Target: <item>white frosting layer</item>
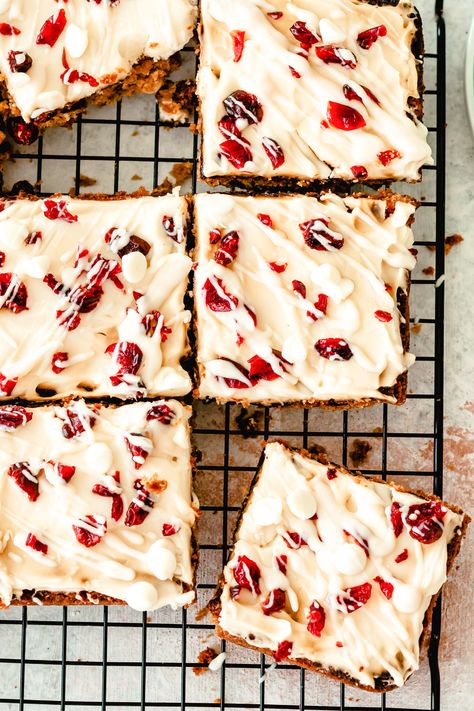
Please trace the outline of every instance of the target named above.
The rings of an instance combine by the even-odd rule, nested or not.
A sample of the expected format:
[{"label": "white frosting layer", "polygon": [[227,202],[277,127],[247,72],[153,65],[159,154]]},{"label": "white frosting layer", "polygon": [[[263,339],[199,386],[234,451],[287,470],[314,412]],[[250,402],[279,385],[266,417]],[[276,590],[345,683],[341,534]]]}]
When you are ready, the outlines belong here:
[{"label": "white frosting layer", "polygon": [[[267,445],[264,464],[243,518],[231,558],[224,571],[225,579],[219,624],[225,632],[243,639],[252,646],[267,648],[276,653],[280,644],[289,643],[286,656],[293,660],[304,659],[345,674],[365,686],[374,687],[376,677],[387,672],[399,687],[418,666],[420,636],[426,609],[446,579],[447,546],[462,523],[462,517],[443,506],[440,538],[426,544],[412,537],[407,517],[409,506],[425,503],[419,497],[398,491],[388,485],[350,476],[338,469],[332,469],[328,478],[328,467],[291,451],[277,443]],[[300,489],[317,502],[317,518],[304,520],[292,511],[291,498]],[[282,512],[277,522],[263,526],[257,508],[271,499],[280,500]],[[261,605],[274,590],[284,591],[284,608],[265,615]],[[239,588],[253,569],[239,563],[239,558],[244,556],[258,565],[252,584],[261,591]],[[349,598],[348,588],[371,584],[370,596],[365,604]],[[396,537],[390,518],[394,501],[400,505],[402,529]],[[309,612],[312,605],[323,609],[324,624],[312,632],[306,627],[319,619]],[[287,534],[299,534],[305,543],[298,548]],[[394,587],[386,596],[382,591],[382,582]]]},{"label": "white frosting layer", "polygon": [[[0,4],[0,21],[11,25],[20,32],[8,36],[0,35],[0,69],[6,80],[8,90],[25,121],[36,118],[45,112],[63,108],[66,104],[76,102],[125,78],[132,66],[142,57],[149,57],[155,60],[166,59],[183,47],[191,37],[196,17],[196,0],[53,0],[16,0]],[[63,29],[51,47],[48,43],[37,44],[37,40],[44,23],[52,16]],[[32,60],[31,68],[26,72],[12,72],[8,60],[8,52],[13,51],[28,53]],[[65,23],[61,18],[65,12]]]},{"label": "white frosting layer", "polygon": [[[413,356],[404,352],[400,334],[401,318],[396,301],[398,288],[406,291],[408,272],[415,264],[415,258],[409,251],[413,243],[413,232],[407,225],[416,209],[412,204],[398,201],[392,215],[385,216],[385,200],[352,197],[342,198],[327,192],[319,201],[314,197],[258,198],[215,194],[199,195],[195,198],[197,231],[195,286],[198,338],[198,359],[201,377],[198,396],[237,400],[282,402],[315,399],[354,400],[372,398],[393,402],[395,398],[380,393],[380,387],[392,387],[398,378],[413,362]],[[343,248],[335,249],[325,241],[330,251],[311,249],[305,242],[300,225],[316,218],[320,221],[315,225],[340,242],[343,237]],[[220,243],[211,246],[209,232],[220,228],[222,236],[236,230],[239,240],[236,258],[226,266],[214,260]],[[317,352],[315,344],[327,338],[344,339],[351,349],[352,357],[348,360],[327,359]],[[256,355],[271,365],[270,377],[252,383],[249,379],[250,362]],[[224,302],[221,310],[211,310],[209,282]],[[320,294],[328,296],[326,314],[321,311]],[[306,289],[306,297],[294,290],[294,281]],[[268,216],[273,226],[261,223],[258,214]],[[242,388],[235,388],[229,379],[239,379]],[[388,321],[379,321],[380,311]]]},{"label": "white frosting layer", "polygon": [[[156,198],[149,197],[111,201],[94,201],[55,197],[52,205],[65,201],[65,209],[73,216],[66,219],[49,219],[46,212],[49,201],[18,200],[4,203],[5,209],[0,212],[0,250],[5,255],[0,274],[13,274],[27,289],[26,309],[16,312],[8,307],[8,291],[0,299],[0,373],[7,380],[18,381],[13,390],[0,381],[1,395],[37,399],[36,387],[56,390],[57,397],[75,394],[95,396],[183,395],[191,390],[190,378],[180,365],[180,358],[188,352],[186,332],[190,317],[183,304],[191,263],[185,252],[184,231],[187,218],[187,205],[184,199],[174,195]],[[63,296],[68,289],[71,295],[79,285],[90,285],[97,276],[97,267],[91,266],[98,255],[109,261],[108,266],[116,269],[117,283],[111,275],[101,282],[102,293],[95,308],[80,305],[74,296]],[[112,346],[116,343],[132,343],[140,349],[142,356],[138,369],[121,365],[121,353]],[[136,236],[151,247],[146,256],[139,251],[124,255],[120,250],[129,249]],[[43,281],[48,273],[66,287],[58,294]],[[68,354],[65,360],[57,362],[59,373],[52,372],[53,356],[58,353]],[[61,324],[64,319],[74,319],[77,311],[80,323],[72,330]],[[176,231],[175,240],[164,229],[169,217],[173,218]],[[142,319],[155,311],[160,315],[149,324],[148,335]],[[108,243],[105,238],[111,228],[118,228]],[[78,252],[88,250],[75,267]],[[33,236],[26,245],[24,240],[34,233],[41,233],[42,238]],[[122,369],[123,377],[114,377]]]},{"label": "white frosting layer", "polygon": [[[191,482],[190,409],[173,400],[141,403],[112,408],[97,406],[89,410],[83,401],[69,404],[69,409],[76,413],[85,430],[75,438],[67,439],[61,434],[66,408],[50,407],[31,410],[31,420],[15,429],[4,430],[4,413],[10,406],[0,407],[0,601],[7,605],[25,589],[66,593],[98,593],[126,601],[136,609],[155,609],[169,604],[175,607],[194,600],[191,538],[197,506],[192,497]],[[32,500],[7,471],[17,462],[27,462],[38,483],[36,500]],[[73,526],[82,526],[87,532],[96,530],[82,520],[91,515],[101,524],[102,540],[88,548],[77,539]],[[137,468],[126,441],[133,436],[135,442],[148,443],[149,454],[143,465]],[[173,415],[169,424],[147,417],[150,409],[166,405],[171,408]],[[149,511],[142,523],[131,525],[129,506],[134,500],[139,511]],[[58,475],[57,463],[76,467],[68,483]],[[33,535],[48,548],[46,554],[26,545],[27,534]],[[164,567],[157,549],[165,547],[175,564]],[[112,505],[119,506],[112,494],[120,497],[124,512],[114,521]],[[143,503],[140,490],[133,486],[138,479],[148,490],[148,503]],[[104,485],[110,493],[102,496],[92,491],[96,485]],[[169,525],[176,529],[175,533],[164,527]],[[90,427],[91,414],[96,420]]]},{"label": "white frosting layer", "polygon": [[[357,0],[298,0],[291,3],[284,0],[202,0],[202,51],[198,83],[203,125],[203,174],[207,177],[229,175],[285,176],[312,179],[367,177],[371,179],[391,178],[418,180],[421,165],[432,163],[431,150],[427,143],[427,130],[413,115],[408,106],[409,97],[418,98],[417,62],[411,50],[415,29],[412,3],[403,2],[397,7],[371,5]],[[236,142],[251,151],[244,165],[236,167],[223,155],[221,146],[226,139],[235,140],[235,136],[223,135],[217,124],[227,113],[223,101],[238,89],[254,95],[262,107],[263,117],[254,123],[239,119],[237,125],[242,134]],[[342,104],[359,113],[366,126],[347,131],[328,124],[328,102]],[[357,40],[361,32],[382,25],[387,33],[377,38],[369,49],[362,48]],[[313,45],[305,48],[289,29],[296,23],[304,23],[313,36]],[[275,168],[263,146],[269,139],[277,143],[283,152],[285,160]],[[401,154],[384,165],[378,155],[392,150]],[[335,61],[326,62],[316,54],[335,53]],[[365,169],[366,174],[352,172],[352,166]],[[245,32],[243,48],[236,32]],[[239,49],[234,55],[234,41]]]}]

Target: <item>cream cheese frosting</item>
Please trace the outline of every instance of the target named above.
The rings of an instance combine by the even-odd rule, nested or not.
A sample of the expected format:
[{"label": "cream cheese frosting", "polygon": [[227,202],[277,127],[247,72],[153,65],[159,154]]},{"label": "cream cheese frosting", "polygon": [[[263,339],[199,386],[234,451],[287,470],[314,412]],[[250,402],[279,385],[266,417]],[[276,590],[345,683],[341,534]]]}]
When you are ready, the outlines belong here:
[{"label": "cream cheese frosting", "polygon": [[[383,483],[354,477],[341,468],[325,465],[275,442],[266,446],[264,463],[243,515],[230,559],[225,568],[218,624],[222,630],[252,646],[271,650],[279,661],[288,658],[292,661],[304,660],[370,688],[384,689],[376,682],[382,677],[384,686],[402,685],[419,664],[419,640],[427,607],[446,579],[448,548],[450,541],[460,532],[464,517],[440,503],[426,500]],[[278,509],[278,514],[270,521],[262,519],[262,511]]]},{"label": "cream cheese frosting", "polygon": [[405,318],[397,308],[397,293],[407,291],[409,274],[416,261],[411,251],[414,237],[410,225],[415,209],[413,203],[397,200],[389,207],[385,199],[337,196],[328,192],[319,199],[307,196],[271,197],[243,197],[220,194],[197,195],[195,199],[196,236],[195,302],[197,329],[197,356],[200,374],[199,397],[277,403],[314,400],[358,401],[369,398],[395,403],[394,395],[381,392],[379,388],[391,388],[413,362],[413,356],[404,350],[400,330]]},{"label": "cream cheese frosting", "polygon": [[185,252],[187,201],[176,194],[157,198],[145,197],[114,200],[84,200],[58,196],[44,200],[4,200],[0,206],[0,396],[38,399],[39,395],[57,398],[75,394],[93,396],[139,397],[145,395],[173,396],[187,394],[191,388],[190,378],[180,364],[180,359],[188,353],[187,332],[190,315],[182,303],[192,262]]},{"label": "cream cheese frosting", "polygon": [[17,406],[0,406],[0,602],[7,606],[25,590],[72,594],[94,598],[94,593],[118,599],[139,610],[153,610],[168,604],[175,607],[192,602],[194,598],[193,583],[192,536],[198,505],[192,494],[191,451],[189,421],[191,410],[174,400],[136,403],[117,407],[88,406],[81,399],[62,407],[53,406],[28,410]]},{"label": "cream cheese frosting", "polygon": [[[197,12],[195,0],[87,0],[1,0],[0,5],[0,19],[3,29],[0,38],[0,68],[11,96],[25,121],[38,118],[41,114],[63,108],[124,79],[138,60],[145,57],[155,60],[167,59],[186,44],[192,35]],[[18,57],[25,54],[31,59],[31,67],[19,70],[10,61],[12,51]]]},{"label": "cream cheese frosting", "polygon": [[282,0],[201,0],[201,62],[198,78],[198,93],[201,104],[203,140],[202,172],[204,177],[227,176],[281,176],[308,179],[419,179],[421,165],[433,163],[425,129],[410,107],[411,98],[419,100],[417,65],[419,61],[413,54],[412,44],[416,31],[414,6],[409,2],[381,6],[358,0],[296,0],[292,3]]}]

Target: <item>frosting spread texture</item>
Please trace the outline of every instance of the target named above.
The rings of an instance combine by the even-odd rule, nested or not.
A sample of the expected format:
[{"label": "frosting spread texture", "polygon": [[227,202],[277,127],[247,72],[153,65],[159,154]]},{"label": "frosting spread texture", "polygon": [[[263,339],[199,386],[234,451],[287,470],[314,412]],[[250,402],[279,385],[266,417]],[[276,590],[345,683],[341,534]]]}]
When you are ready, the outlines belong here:
[{"label": "frosting spread texture", "polygon": [[174,400],[137,403],[118,407],[90,406],[80,399],[62,407],[53,406],[28,410],[18,406],[3,405],[0,410],[0,600],[5,606],[28,590],[76,594],[79,601],[96,593],[121,600],[138,610],[152,610],[168,604],[174,607],[193,602],[192,532],[198,504],[192,497],[191,451],[189,426],[190,410]]},{"label": "frosting spread texture", "polygon": [[221,629],[253,646],[271,650],[277,659],[304,660],[370,688],[382,677],[385,683],[400,686],[418,666],[420,637],[426,610],[446,579],[448,543],[459,533],[463,517],[437,501],[427,501],[383,483],[356,478],[332,465],[325,465],[275,443],[266,446],[264,463],[241,522],[231,557],[225,569],[219,623]]},{"label": "frosting spread texture", "polygon": [[198,79],[198,92],[201,103],[203,142],[202,172],[205,177],[237,175],[270,177],[281,176],[309,179],[339,178],[349,180],[394,178],[415,181],[419,179],[421,165],[432,163],[431,150],[427,142],[427,130],[415,116],[411,104],[419,100],[417,60],[412,50],[416,30],[414,6],[409,2],[401,2],[396,6],[380,6],[357,0],[297,0],[291,3],[284,0],[201,0],[201,63]]},{"label": "frosting spread texture", "polygon": [[61,397],[73,394],[133,398],[145,395],[183,395],[192,389],[189,376],[180,365],[180,359],[188,352],[187,325],[191,316],[182,303],[192,262],[185,252],[187,205],[185,198],[169,195],[160,198],[147,197],[116,200],[83,200],[57,196],[52,199],[3,201],[0,206],[0,390],[2,397]]},{"label": "frosting spread texture", "polygon": [[192,36],[196,15],[196,0],[87,0],[0,0],[1,37],[0,68],[10,94],[25,121],[36,119],[44,113],[63,108],[124,79],[138,60],[145,56],[154,60],[166,59],[183,47]]},{"label": "frosting spread texture", "polygon": [[416,264],[412,252],[413,234],[409,226],[416,208],[409,202],[373,198],[341,197],[328,193],[319,198],[300,196],[269,198],[240,197],[221,194],[198,195],[195,199],[196,236],[195,305],[197,321],[197,356],[200,374],[199,396],[234,400],[279,402],[316,400],[357,401],[369,398],[390,402],[397,401],[393,394],[380,392],[380,388],[391,388],[413,362],[413,356],[405,351],[400,334],[405,316],[400,314],[397,304],[398,294],[408,290],[409,272]]}]

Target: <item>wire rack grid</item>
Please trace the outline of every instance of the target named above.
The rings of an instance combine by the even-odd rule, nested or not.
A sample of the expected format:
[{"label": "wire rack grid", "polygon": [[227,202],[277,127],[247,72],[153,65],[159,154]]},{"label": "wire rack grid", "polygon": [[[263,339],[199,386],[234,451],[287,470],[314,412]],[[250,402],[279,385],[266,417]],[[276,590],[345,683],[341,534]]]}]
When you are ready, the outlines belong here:
[{"label": "wire rack grid", "polygon": [[[419,250],[419,264],[412,283],[412,342],[418,358],[410,377],[408,401],[404,408],[377,407],[361,412],[328,413],[254,408],[251,413],[258,425],[253,438],[245,437],[239,424],[240,406],[196,404],[194,441],[203,454],[196,482],[203,513],[200,529],[201,562],[198,579],[198,606],[176,613],[166,610],[143,616],[127,608],[15,608],[0,615],[0,711],[46,710],[79,711],[123,709],[230,710],[238,709],[320,711],[376,709],[398,711],[440,711],[440,677],[438,659],[441,624],[440,604],[434,612],[431,642],[421,670],[405,688],[386,696],[372,695],[329,682],[319,676],[284,664],[269,670],[271,659],[215,640],[209,620],[196,618],[197,611],[207,603],[228,552],[237,512],[257,467],[262,439],[276,436],[302,447],[324,446],[331,458],[352,465],[354,444],[362,438],[370,447],[363,472],[442,494],[443,424],[444,268],[445,130],[445,73],[446,45],[442,0],[420,0],[427,46],[425,66],[425,109],[436,165],[425,170],[423,183],[408,190],[423,201],[416,222],[416,245]],[[88,112],[69,133],[63,129],[51,130],[32,148],[18,152],[5,174],[6,188],[21,178],[37,184],[41,194],[82,190],[85,172],[95,179],[94,191],[130,190],[137,184],[155,188],[175,164],[193,162],[190,190],[201,190],[197,177],[198,138],[185,127],[169,129],[161,119],[153,97],[135,97],[113,106]],[[228,655],[220,672],[200,674],[205,664],[196,662],[200,651],[208,645]],[[184,64],[192,74],[196,66],[192,47],[188,47]]]}]

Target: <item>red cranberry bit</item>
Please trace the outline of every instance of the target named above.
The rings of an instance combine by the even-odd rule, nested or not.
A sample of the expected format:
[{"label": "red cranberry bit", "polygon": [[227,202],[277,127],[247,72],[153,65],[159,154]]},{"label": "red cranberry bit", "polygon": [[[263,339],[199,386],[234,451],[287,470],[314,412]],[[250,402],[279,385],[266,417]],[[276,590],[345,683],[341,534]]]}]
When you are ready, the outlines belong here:
[{"label": "red cranberry bit", "polygon": [[284,575],[286,575],[287,569],[287,555],[283,554],[284,555],[278,556],[276,558],[276,562],[279,569]]},{"label": "red cranberry bit", "polygon": [[0,34],[4,36],[11,36],[18,35],[20,34],[20,30],[12,25],[8,23],[4,22],[0,23]]},{"label": "red cranberry bit", "polygon": [[209,232],[209,243],[212,245],[219,243],[222,237],[222,232],[219,228],[215,228]]},{"label": "red cranberry bit", "polygon": [[343,338],[328,338],[324,339],[321,339],[315,343],[315,348],[319,355],[324,358],[331,361],[348,361],[353,357],[353,353],[348,343]]},{"label": "red cranberry bit", "polygon": [[143,353],[137,344],[128,342],[121,342],[118,344],[113,344],[107,348],[106,352],[112,355],[118,367],[117,371],[114,376],[110,376],[110,380],[113,386],[118,386],[123,383],[127,383],[126,375],[136,376],[142,364],[143,357]]},{"label": "red cranberry bit", "polygon": [[112,251],[116,251],[117,255],[122,258],[127,254],[134,252],[140,252],[146,257],[151,249],[151,245],[145,240],[133,234],[127,236],[127,241],[125,245],[118,249],[114,249],[114,243],[120,239],[121,234],[117,227],[113,227],[105,234],[105,242],[111,246]]},{"label": "red cranberry bit", "polygon": [[272,270],[273,271],[277,273],[283,273],[287,268],[288,264],[286,263],[279,264],[276,262],[270,262],[269,265]]},{"label": "red cranberry bit", "polygon": [[285,592],[281,589],[275,589],[269,592],[265,600],[262,604],[262,609],[265,616],[268,616],[272,614],[280,611],[284,609],[286,602],[286,596]]},{"label": "red cranberry bit", "polygon": [[152,421],[156,420],[162,424],[166,425],[170,425],[176,417],[175,413],[170,406],[165,403],[159,403],[151,407],[146,416],[146,421]]},{"label": "red cranberry bit", "polygon": [[235,567],[233,572],[236,583],[242,588],[247,589],[256,595],[260,595],[259,579],[260,581],[260,570],[257,564],[252,560],[246,556],[239,556],[236,567]]},{"label": "red cranberry bit", "polygon": [[241,138],[241,131],[237,127],[235,123],[235,119],[227,115],[225,115],[218,123],[218,127],[224,138],[228,139],[237,138]]},{"label": "red cranberry bit", "polygon": [[295,70],[292,66],[289,66],[290,71],[293,77],[297,78],[297,79],[301,78],[301,74]]},{"label": "red cranberry bit", "polygon": [[290,32],[299,43],[306,49],[308,49],[319,41],[318,37],[311,32],[307,27],[305,22],[301,21],[296,21],[290,28]]},{"label": "red cranberry bit", "polygon": [[69,356],[67,352],[56,352],[52,358],[52,369],[54,373],[59,374],[67,367],[60,364],[67,362]]},{"label": "red cranberry bit", "polygon": [[28,462],[20,462],[12,465],[8,471],[8,475],[14,480],[17,485],[28,497],[29,501],[34,502],[39,498],[39,484],[37,476],[32,471]]},{"label": "red cranberry bit", "polygon": [[238,140],[230,139],[225,141],[219,145],[220,152],[232,165],[234,167],[238,169],[243,169],[246,163],[252,160],[253,157],[251,152],[247,145],[250,145],[246,139],[242,138]]},{"label": "red cranberry bit", "polygon": [[376,42],[379,37],[383,37],[387,35],[387,28],[384,24],[368,29],[360,33],[357,38],[357,42],[362,49],[366,50],[370,49],[374,42]]},{"label": "red cranberry bit", "polygon": [[[270,363],[266,361],[258,355],[251,357],[248,361],[250,365],[249,378],[254,386],[261,380],[272,381],[282,376],[274,372]],[[282,354],[274,350],[274,354],[278,359],[283,370],[286,370],[283,364],[290,364],[280,355]]]},{"label": "red cranberry bit", "polygon": [[79,543],[88,548],[98,545],[101,541],[107,530],[107,520],[102,516],[86,515],[80,519],[78,524],[72,526],[76,538]]},{"label": "red cranberry bit", "polygon": [[215,261],[223,266],[229,266],[236,258],[238,250],[240,237],[238,231],[231,231],[224,236],[219,247],[214,256]]},{"label": "red cranberry bit", "polygon": [[367,96],[378,105],[380,106],[380,102],[370,89],[364,86],[362,86]]},{"label": "red cranberry bit", "polygon": [[392,149],[384,151],[377,154],[377,157],[384,167],[388,165],[395,159],[401,158],[401,154],[396,149]]},{"label": "red cranberry bit", "polygon": [[[180,244],[183,240],[183,234],[178,229],[172,216],[164,216],[162,221],[163,227],[167,235],[176,242]],[[150,247],[148,247],[149,252]]]},{"label": "red cranberry bit", "polygon": [[7,121],[7,127],[8,131],[11,135],[16,143],[20,145],[30,145],[38,139],[39,132],[37,126],[33,123],[28,123],[18,116],[13,117],[9,117]]},{"label": "red cranberry bit", "polygon": [[34,414],[21,406],[11,405],[7,405],[0,407],[0,431],[11,431],[30,422]]},{"label": "red cranberry bit", "polygon": [[329,228],[329,220],[322,218],[317,218],[298,225],[303,234],[306,245],[312,249],[320,251],[329,251],[338,250],[342,248],[344,244],[344,239],[341,234],[334,231]]},{"label": "red cranberry bit", "polygon": [[136,496],[129,505],[125,519],[125,526],[130,527],[141,525],[154,507],[154,502],[149,491],[144,487],[140,480],[135,480],[134,487],[137,492]]},{"label": "red cranberry bit", "polygon": [[277,651],[273,653],[274,658],[276,662],[281,662],[288,658],[292,651],[293,646],[293,642],[289,641],[283,641],[278,644]]},{"label": "red cranberry bit", "polygon": [[257,217],[261,223],[268,227],[273,228],[273,222],[269,214],[258,213],[260,214],[257,214]]},{"label": "red cranberry bit", "polygon": [[112,498],[112,503],[111,516],[114,521],[118,522],[122,516],[124,508],[123,500],[121,494],[117,492],[112,491],[104,485],[100,484],[96,484],[92,490],[93,493],[102,497]]},{"label": "red cranberry bit", "polygon": [[339,130],[350,131],[362,128],[366,125],[366,123],[362,115],[355,109],[349,106],[335,102],[329,101],[327,108],[327,118],[331,126]]},{"label": "red cranberry bit", "polygon": [[368,172],[366,168],[364,166],[360,165],[354,165],[356,166],[351,166],[351,168],[350,169],[354,177],[358,180],[362,180],[367,178],[368,176]]},{"label": "red cranberry bit", "polygon": [[178,525],[176,525],[165,523],[162,528],[162,534],[164,537],[168,537],[174,535],[180,531],[181,527]]},{"label": "red cranberry bit", "polygon": [[383,322],[389,322],[393,320],[393,319],[392,315],[388,312],[382,310],[378,310],[374,312],[375,317],[380,321]]},{"label": "red cranberry bit", "polygon": [[391,508],[390,514],[390,518],[395,537],[399,537],[403,531],[403,522],[400,504],[397,502],[393,502]]},{"label": "red cranberry bit", "polygon": [[279,20],[283,16],[283,12],[277,11],[273,12],[268,12],[267,14],[271,19],[275,20]]},{"label": "red cranberry bit", "polygon": [[338,641],[336,643],[336,647],[340,648],[344,648],[342,647],[344,646],[342,642]]},{"label": "red cranberry bit", "polygon": [[25,239],[25,244],[27,245],[36,244],[37,242],[42,240],[43,236],[41,231],[34,231],[30,233],[29,233],[27,237]]},{"label": "red cranberry bit", "polygon": [[273,139],[268,137],[263,137],[262,141],[262,145],[266,153],[272,164],[273,169],[277,169],[285,162],[285,158],[283,150],[279,144]]},{"label": "red cranberry bit", "polygon": [[0,252],[0,268],[1,268],[5,265],[6,257],[6,256],[4,252]]},{"label": "red cranberry bit", "polygon": [[306,541],[302,537],[299,533],[295,532],[291,532],[287,531],[285,535],[282,536],[286,544],[290,549],[295,550],[299,550],[300,548],[308,545]]},{"label": "red cranberry bit", "polygon": [[306,287],[301,281],[297,280],[293,280],[292,283],[293,290],[295,293],[303,298],[306,298],[307,290],[306,292]]},{"label": "red cranberry bit", "polygon": [[67,483],[71,480],[74,475],[76,470],[75,466],[68,465],[64,465],[60,463],[56,463],[51,460],[47,463],[52,466],[56,474]]},{"label": "red cranberry bit", "polygon": [[430,544],[436,541],[442,536],[444,528],[443,519],[447,512],[440,502],[431,501],[418,504],[414,504],[409,507],[405,520],[409,528],[409,533],[411,537],[425,544]]},{"label": "red cranberry bit", "polygon": [[405,549],[395,558],[395,563],[399,564],[400,563],[401,563],[408,559],[408,551],[409,550]]},{"label": "red cranberry bit", "polygon": [[245,91],[241,90],[237,90],[225,98],[223,102],[227,115],[234,119],[243,119],[247,120],[249,124],[255,124],[261,122],[263,115],[263,110],[261,105],[256,96]]},{"label": "red cranberry bit", "polygon": [[312,603],[309,609],[308,623],[307,628],[310,633],[315,636],[320,637],[325,625],[326,617],[325,611],[323,607],[320,603],[315,600]]},{"label": "red cranberry bit", "polygon": [[81,321],[79,314],[77,312],[73,311],[66,312],[61,310],[56,310],[56,317],[58,320],[60,326],[64,326],[68,331],[72,331],[76,329],[79,325]]},{"label": "red cranberry bit", "polygon": [[77,222],[78,218],[76,215],[72,215],[67,208],[67,204],[66,200],[59,200],[45,199],[42,206],[44,215],[46,218],[52,220],[61,219],[69,223]]},{"label": "red cranberry bit", "polygon": [[343,91],[344,97],[348,100],[359,101],[363,104],[362,99],[358,93],[349,85],[344,83],[343,87]]},{"label": "red cranberry bit", "polygon": [[68,295],[68,299],[70,303],[78,307],[78,313],[90,313],[97,307],[104,293],[102,287],[96,284],[92,284],[90,285],[81,285],[73,289]]},{"label": "red cranberry bit", "polygon": [[355,69],[357,61],[353,53],[349,49],[334,47],[329,45],[327,46],[322,46],[316,47],[316,53],[319,59],[321,59],[324,63],[328,64],[332,63],[339,64],[344,67],[348,67],[351,69]]},{"label": "red cranberry bit", "polygon": [[142,323],[145,329],[146,335],[150,337],[153,337],[159,324],[161,323],[160,333],[161,337],[161,342],[167,342],[168,336],[172,333],[172,329],[166,326],[164,322],[164,318],[158,310],[154,310],[143,316]]},{"label": "red cranberry bit", "polygon": [[374,581],[378,583],[383,594],[389,601],[393,594],[394,587],[393,584],[383,580],[383,578],[379,576],[374,577]]},{"label": "red cranberry bit", "polygon": [[364,584],[346,589],[343,595],[337,597],[338,604],[345,606],[346,610],[349,614],[359,609],[369,601],[372,591],[372,587],[370,583],[364,583]]},{"label": "red cranberry bit", "polygon": [[7,272],[0,274],[0,308],[6,308],[16,314],[28,309],[27,304],[28,293],[25,285],[23,282],[19,281],[16,275]]},{"label": "red cranberry bit", "polygon": [[42,555],[47,555],[48,551],[48,545],[41,541],[32,533],[28,533],[25,544],[29,547],[38,552],[44,554]]},{"label": "red cranberry bit", "polygon": [[332,480],[336,478],[337,478],[337,470],[334,468],[328,468],[326,474],[328,480]]},{"label": "red cranberry bit", "polygon": [[[150,454],[152,448],[150,440],[143,435],[131,433],[130,437],[135,438],[131,440],[127,437],[124,438],[128,449],[132,457],[135,469],[141,468]],[[142,442],[143,446],[136,441],[137,437]]]},{"label": "red cranberry bit", "polygon": [[65,27],[67,22],[65,10],[61,8],[59,11],[47,19],[43,25],[36,39],[36,44],[41,45],[48,45],[52,48],[54,46]]},{"label": "red cranberry bit", "polygon": [[234,361],[228,358],[222,357],[219,360],[225,361],[230,363],[245,377],[242,380],[237,378],[218,376],[219,378],[223,380],[227,387],[231,389],[245,389],[251,387],[249,380],[249,371],[245,367]]},{"label": "red cranberry bit", "polygon": [[86,426],[92,428],[95,424],[96,418],[89,413],[79,415],[76,411],[71,408],[66,408],[62,432],[63,437],[67,439],[73,439],[82,435],[86,430]]},{"label": "red cranberry bit", "polygon": [[242,56],[244,48],[245,38],[245,31],[236,30],[236,31],[231,32],[232,42],[233,44],[234,62],[239,62]]},{"label": "red cranberry bit", "polygon": [[18,382],[18,378],[9,379],[0,372],[0,394],[4,396],[10,396],[12,393]]},{"label": "red cranberry bit", "polygon": [[203,290],[205,294],[205,302],[207,307],[214,312],[229,312],[238,305],[238,298],[226,291],[221,279],[214,277],[213,280],[217,285],[217,289],[214,283],[207,279],[203,287]]},{"label": "red cranberry bit", "polygon": [[25,73],[31,68],[32,64],[32,58],[25,52],[21,51],[17,51],[11,50],[8,54],[8,59],[9,65],[11,72],[16,73]]}]

